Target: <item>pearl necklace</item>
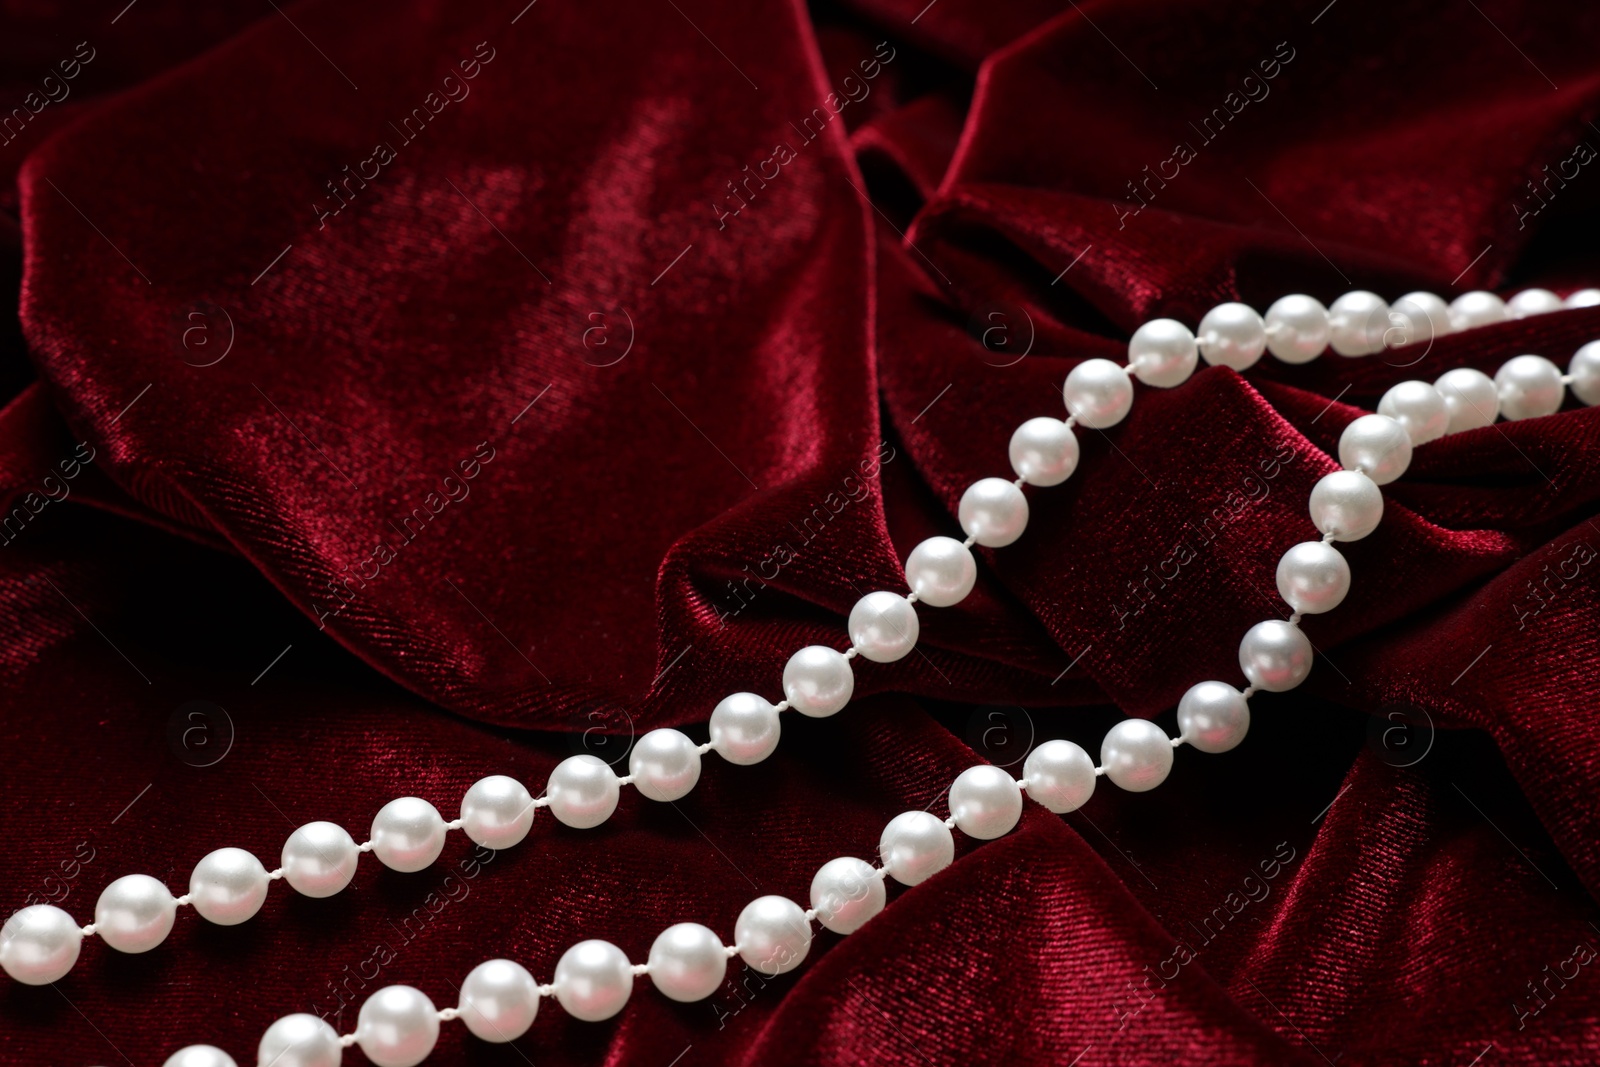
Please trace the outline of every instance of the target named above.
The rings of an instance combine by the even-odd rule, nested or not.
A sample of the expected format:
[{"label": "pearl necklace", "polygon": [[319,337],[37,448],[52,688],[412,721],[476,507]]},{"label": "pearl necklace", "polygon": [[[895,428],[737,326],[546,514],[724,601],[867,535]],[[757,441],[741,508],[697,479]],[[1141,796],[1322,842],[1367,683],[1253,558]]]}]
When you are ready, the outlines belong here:
[{"label": "pearl necklace", "polygon": [[[94,923],[82,926],[54,905],[31,905],[12,915],[0,931],[0,966],[17,981],[43,985],[63,977],[78,959],[82,937],[98,933],[114,950],[143,953],[165,941],[181,904],[222,926],[245,922],[261,908],[271,881],[284,880],[305,896],[330,897],[348,886],[362,851],[400,872],[422,871],[441,854],[447,831],[461,829],[478,845],[501,850],[523,841],[540,806],[570,827],[590,828],[610,818],[624,784],[659,802],[680,799],[698,783],[702,755],[714,751],[733,764],[758,764],[776,749],[784,709],[822,718],[841,711],[853,694],[852,658],[897,662],[913,649],[920,629],[914,603],[944,608],[964,600],[977,579],[972,544],[1002,548],[1022,535],[1029,513],[1021,485],[1057,486],[1075,472],[1080,452],[1072,427],[1110,428],[1132,410],[1132,378],[1167,389],[1188,380],[1200,361],[1244,371],[1268,351],[1286,363],[1306,363],[1330,347],[1344,356],[1361,356],[1512,318],[1600,304],[1600,290],[1582,290],[1566,298],[1533,288],[1505,302],[1490,292],[1467,293],[1449,305],[1430,293],[1411,293],[1391,306],[1367,291],[1344,294],[1327,309],[1308,295],[1284,296],[1263,316],[1237,302],[1208,311],[1196,334],[1171,318],[1147,321],[1130,338],[1126,367],[1105,359],[1086,359],[1070,372],[1063,387],[1068,419],[1032,418],[1016,429],[1008,450],[1016,479],[982,478],[964,493],[957,514],[967,540],[936,536],[917,545],[906,561],[908,596],[880,590],[862,597],[848,615],[849,649],[810,646],[792,655],[782,675],[786,699],[775,705],[752,693],[733,694],[715,706],[704,746],[673,729],[653,729],[633,747],[626,777],[592,755],[571,756],[552,771],[544,797],[534,798],[520,782],[497,774],[477,781],[463,796],[460,817],[447,823],[429,801],[407,796],[384,805],[363,845],[334,823],[314,822],[293,831],[273,872],[247,851],[225,847],[202,858],[181,897],[147,874],[119,877],[98,898]],[[1276,569],[1277,586],[1292,614],[1253,625],[1240,643],[1239,660],[1247,687],[1209,680],[1191,687],[1179,701],[1177,738],[1144,718],[1121,721],[1103,739],[1100,766],[1070,740],[1050,741],[1028,754],[1020,780],[987,763],[968,768],[950,786],[948,819],[913,810],[892,818],[879,840],[880,867],[846,856],[825,863],[811,882],[809,910],[782,896],[761,896],[740,912],[731,946],[700,923],[677,923],[657,937],[644,964],[633,965],[618,946],[585,940],[563,953],[547,985],[510,960],[489,960],[465,977],[458,1006],[441,1009],[409,985],[384,987],[362,1004],[355,1033],[340,1036],[318,1016],[294,1013],[271,1024],[259,1045],[257,1062],[282,1067],[338,1067],[343,1049],[357,1043],[378,1067],[413,1067],[433,1050],[441,1022],[459,1019],[485,1041],[512,1041],[531,1027],[541,998],[554,995],[568,1013],[590,1022],[611,1018],[627,1004],[635,976],[648,974],[662,994],[684,1003],[703,999],[720,987],[733,957],[768,976],[792,971],[809,953],[813,923],[849,935],[885,907],[887,878],[915,886],[953,862],[955,828],[978,841],[999,838],[1016,827],[1024,794],[1057,814],[1086,804],[1100,775],[1127,791],[1144,792],[1163,783],[1182,744],[1214,754],[1236,748],[1249,729],[1249,696],[1296,688],[1309,675],[1313,650],[1298,625],[1304,615],[1331,611],[1349,592],[1350,568],[1331,543],[1359,540],[1374,531],[1384,513],[1380,487],[1405,473],[1415,446],[1505,417],[1516,421],[1558,411],[1567,387],[1585,404],[1600,403],[1600,340],[1579,348],[1565,374],[1541,355],[1518,355],[1492,378],[1472,369],[1449,370],[1433,384],[1409,380],[1386,391],[1376,413],[1355,419],[1339,438],[1340,469],[1322,477],[1309,495],[1310,518],[1322,536],[1288,548]],[[165,1067],[237,1067],[222,1049],[195,1044],[172,1055]]]}]

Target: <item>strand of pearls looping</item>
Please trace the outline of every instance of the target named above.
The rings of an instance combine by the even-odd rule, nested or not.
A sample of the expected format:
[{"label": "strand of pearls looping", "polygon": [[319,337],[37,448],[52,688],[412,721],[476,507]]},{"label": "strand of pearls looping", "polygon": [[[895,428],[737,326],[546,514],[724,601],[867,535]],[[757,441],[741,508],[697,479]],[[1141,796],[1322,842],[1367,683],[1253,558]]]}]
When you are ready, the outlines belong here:
[{"label": "strand of pearls looping", "polygon": [[[964,493],[957,512],[966,540],[934,536],[915,547],[905,566],[910,593],[870,592],[849,613],[847,650],[812,645],[791,657],[782,677],[786,698],[776,705],[753,693],[732,694],[712,710],[710,742],[698,746],[678,730],[653,730],[636,743],[624,777],[593,756],[573,756],[555,768],[542,798],[506,775],[483,778],[466,791],[458,818],[447,822],[428,800],[404,796],[382,807],[362,845],[334,823],[314,822],[295,830],[283,848],[282,866],[270,872],[245,850],[222,848],[202,858],[181,897],[145,874],[119,877],[101,895],[93,922],[80,927],[62,909],[40,904],[20,910],[0,929],[0,966],[19,981],[39,985],[62,977],[77,959],[81,937],[95,935],[125,953],[149,951],[166,939],[179,906],[192,906],[211,922],[230,926],[256,915],[272,881],[285,880],[305,896],[328,897],[348,886],[363,851],[398,871],[420,871],[437,860],[449,831],[460,830],[485,848],[509,848],[525,838],[541,806],[570,827],[589,828],[610,818],[625,784],[660,802],[685,796],[700,777],[700,757],[714,750],[732,763],[757,764],[776,748],[784,709],[820,718],[843,709],[853,692],[852,659],[893,662],[909,654],[919,636],[915,603],[951,607],[971,592],[977,574],[971,546],[1003,547],[1021,536],[1029,517],[1022,485],[1055,486],[1073,474],[1080,454],[1073,427],[1109,428],[1126,418],[1134,398],[1131,378],[1166,389],[1188,380],[1200,359],[1245,370],[1267,350],[1285,362],[1307,362],[1328,347],[1352,357],[1503,319],[1600,303],[1600,290],[1586,290],[1562,300],[1546,290],[1527,290],[1506,302],[1489,293],[1469,293],[1449,305],[1429,293],[1411,293],[1391,307],[1369,292],[1346,294],[1326,309],[1309,296],[1285,296],[1262,317],[1243,304],[1223,304],[1203,317],[1198,336],[1173,319],[1156,319],[1134,331],[1126,366],[1096,358],[1075,366],[1062,388],[1068,419],[1030,418],[1015,430],[1008,449],[1016,479],[982,478]],[[577,1019],[605,1020],[624,1008],[636,977],[648,976],[662,993],[675,1000],[701,1000],[720,986],[733,957],[766,975],[792,971],[809,953],[813,924],[847,935],[884,909],[887,878],[915,886],[953,862],[955,829],[981,841],[1003,836],[1017,826],[1025,795],[1057,814],[1083,806],[1101,776],[1133,793],[1153,789],[1167,778],[1179,746],[1224,753],[1240,743],[1248,730],[1250,696],[1295,688],[1309,675],[1313,650],[1298,626],[1304,616],[1334,609],[1348,593],[1351,571],[1333,543],[1363,539],[1376,528],[1384,510],[1380,487],[1403,475],[1416,448],[1450,432],[1557,411],[1568,386],[1583,403],[1600,402],[1600,341],[1579,348],[1565,376],[1542,356],[1518,355],[1492,379],[1473,370],[1450,370],[1435,383],[1405,382],[1386,392],[1377,412],[1352,421],[1338,442],[1341,468],[1322,477],[1309,496],[1310,519],[1322,536],[1289,547],[1276,568],[1277,586],[1291,614],[1254,625],[1240,642],[1239,661],[1246,688],[1211,680],[1191,687],[1179,702],[1177,738],[1145,719],[1127,719],[1107,732],[1097,764],[1072,741],[1050,741],[1029,753],[1020,779],[985,763],[963,771],[950,786],[946,819],[918,809],[890,819],[878,843],[880,865],[846,856],[825,863],[811,882],[809,909],[781,896],[761,896],[739,913],[731,946],[700,923],[674,924],[654,940],[647,963],[632,964],[618,946],[592,939],[570,947],[544,985],[513,960],[489,960],[465,977],[458,1006],[441,1008],[409,985],[384,987],[362,1004],[355,1032],[341,1036],[315,1015],[288,1015],[269,1027],[258,1048],[259,1063],[287,1067],[338,1067],[343,1049],[358,1044],[379,1067],[412,1067],[432,1052],[441,1022],[460,1020],[485,1041],[510,1041],[529,1029],[541,998],[553,996]],[[166,1067],[236,1067],[231,1056],[199,1044],[173,1054]]]}]

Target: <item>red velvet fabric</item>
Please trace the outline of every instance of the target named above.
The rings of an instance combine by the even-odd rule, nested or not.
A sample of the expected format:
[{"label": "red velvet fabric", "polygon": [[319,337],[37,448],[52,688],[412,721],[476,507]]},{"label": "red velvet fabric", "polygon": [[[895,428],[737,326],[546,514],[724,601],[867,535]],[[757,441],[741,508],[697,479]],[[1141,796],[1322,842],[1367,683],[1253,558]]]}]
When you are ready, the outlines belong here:
[{"label": "red velvet fabric", "polygon": [[[10,7],[0,45],[6,129],[5,261],[20,294],[0,368],[1,646],[0,886],[7,908],[57,901],[84,922],[113,877],[150,872],[180,890],[200,855],[233,844],[272,860],[293,825],[330,818],[360,834],[385,799],[416,793],[450,814],[472,780],[507,772],[537,787],[574,750],[620,759],[641,730],[702,722],[721,695],[745,688],[776,698],[783,660],[802,643],[835,642],[858,595],[901,585],[900,559],[923,536],[955,530],[954,505],[972,478],[1004,473],[1010,428],[1061,408],[1058,385],[1076,359],[1115,354],[1142,319],[1288,293],[1594,284],[1596,232],[1597,11],[1504,3],[1019,3],[936,0],[460,4],[317,0],[230,13],[184,2]],[[618,1021],[580,1024],[550,1005],[514,1047],[490,1046],[446,1025],[435,1062],[575,1064],[1558,1064],[1596,1060],[1600,650],[1600,413],[1571,404],[1557,416],[1463,433],[1421,449],[1374,536],[1347,547],[1356,585],[1338,611],[1305,622],[1320,656],[1303,690],[1257,697],[1251,738],[1232,754],[1181,752],[1169,784],[1139,796],[1109,786],[1064,819],[1032,806],[1013,835],[975,847],[848,939],[820,934],[803,969],[771,980],[739,968],[707,1003],[677,1006],[641,985]],[[859,664],[856,704],[832,720],[787,719],[780,753],[756,769],[710,762],[698,790],[675,806],[629,797],[603,829],[578,833],[542,815],[525,845],[497,856],[454,836],[438,866],[409,876],[365,860],[350,891],[321,902],[276,889],[255,921],[223,929],[186,914],[159,950],[125,957],[94,941],[55,988],[0,987],[0,1061],[157,1064],[184,1043],[215,1042],[245,1064],[274,1017],[315,1010],[348,1033],[366,991],[401,981],[448,1005],[467,969],[502,954],[546,977],[567,944],[604,936],[639,960],[664,925],[696,919],[728,935],[743,903],[768,891],[804,900],[813,871],[834,855],[873,856],[881,825],[901,809],[941,807],[950,778],[979,757],[1014,766],[1030,742],[1066,735],[1091,749],[1123,713],[1170,720],[1183,689],[1209,676],[1236,681],[1239,634],[1278,610],[1271,570],[1284,548],[1311,535],[1304,502],[1345,426],[1394,382],[1535,351],[1560,361],[1600,332],[1600,309],[1490,327],[1384,357],[1203,372],[1175,391],[1143,389],[1125,425],[1083,435],[1083,467],[1065,486],[1033,492],[1025,538],[982,559],[978,589],[960,608],[925,612],[920,651],[895,665]]]}]

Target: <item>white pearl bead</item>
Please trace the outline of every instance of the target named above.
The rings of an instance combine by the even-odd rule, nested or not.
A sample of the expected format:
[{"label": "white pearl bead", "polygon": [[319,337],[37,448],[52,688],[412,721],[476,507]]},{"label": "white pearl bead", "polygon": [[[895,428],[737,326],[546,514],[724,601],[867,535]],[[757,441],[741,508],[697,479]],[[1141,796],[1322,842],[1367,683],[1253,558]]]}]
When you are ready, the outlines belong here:
[{"label": "white pearl bead", "polygon": [[1593,341],[1586,344],[1579,348],[1569,363],[1568,372],[1571,378],[1569,385],[1571,391],[1578,400],[1587,405],[1600,404],[1600,341]]},{"label": "white pearl bead", "polygon": [[483,847],[500,850],[515,846],[525,839],[533,823],[536,811],[531,794],[521,782],[504,775],[491,775],[478,780],[464,793],[460,810],[461,827],[471,841]]},{"label": "white pearl bead", "polygon": [[700,777],[702,765],[701,755],[692,739],[676,729],[663,728],[650,731],[636,742],[629,756],[629,771],[640,794],[653,801],[668,802],[680,799],[693,790]]},{"label": "white pearl bead", "polygon": [[1020,786],[1006,771],[990,765],[977,765],[962,772],[954,781],[949,792],[949,807],[958,827],[967,835],[982,840],[990,840],[1004,835],[1014,828],[1021,815],[1022,803]]},{"label": "white pearl bead", "polygon": [[1025,530],[1029,516],[1029,509],[1026,498],[1019,487],[1012,482],[990,476],[973,483],[963,495],[958,508],[958,517],[963,530],[979,544],[988,547],[1004,547],[1016,541]]},{"label": "white pearl bead", "polygon": [[1328,309],[1330,345],[1339,355],[1350,357],[1370,355],[1382,350],[1384,346],[1384,337],[1389,325],[1389,307],[1377,294],[1367,291],[1352,291],[1337,298]]},{"label": "white pearl bead", "polygon": [[917,885],[949,865],[954,859],[954,843],[952,834],[943,821],[925,811],[913,811],[900,814],[888,823],[880,839],[879,853],[884,866],[895,879],[905,885]]},{"label": "white pearl bead", "polygon": [[1292,546],[1281,558],[1276,571],[1277,586],[1281,596],[1294,610],[1306,614],[1324,613],[1338,606],[1349,592],[1351,578],[1348,563],[1337,549],[1321,541],[1307,541]]},{"label": "white pearl bead", "polygon": [[1205,753],[1222,753],[1235,748],[1245,738],[1250,722],[1248,702],[1240,691],[1229,684],[1208,680],[1191,687],[1180,700],[1176,714],[1181,736],[1194,748]]},{"label": "white pearl bead", "polygon": [[1258,361],[1266,349],[1267,338],[1264,320],[1254,309],[1242,303],[1228,302],[1214,307],[1200,321],[1197,340],[1200,353],[1208,364],[1226,366],[1238,371],[1248,369]]},{"label": "white pearl bead", "polygon": [[837,713],[848,704],[853,694],[853,675],[849,658],[831,647],[813,645],[803,648],[792,655],[785,666],[782,681],[785,697],[796,710],[809,717],[826,717]]},{"label": "white pearl bead", "polygon": [[159,946],[169,934],[174,924],[176,909],[175,898],[164,884],[149,875],[135,874],[118,878],[105,888],[97,902],[95,912],[96,933],[111,947],[124,953],[142,953]]},{"label": "white pearl bead", "polygon": [[318,821],[301,826],[293,832],[284,845],[280,859],[286,881],[300,894],[314,898],[325,898],[336,894],[348,886],[355,873],[359,857],[358,847],[346,830],[330,822]]},{"label": "white pearl bead", "polygon": [[379,810],[373,821],[370,836],[373,852],[386,867],[401,872],[416,872],[429,866],[439,857],[444,845],[447,831],[442,816],[430,802],[416,797],[402,797],[391,801]]},{"label": "white pearl bead", "polygon": [[871,865],[860,859],[852,857],[842,857],[829,861],[820,868],[811,883],[809,899],[819,921],[825,928],[840,934],[851,934],[884,909],[886,902],[886,891],[882,878]]},{"label": "white pearl bead", "polygon": [[1252,626],[1240,643],[1239,660],[1242,671],[1257,689],[1273,692],[1283,692],[1294,688],[1306,680],[1312,665],[1313,651],[1309,641],[1297,626],[1278,620],[1267,620]]},{"label": "white pearl bead", "polygon": [[1143,792],[1153,789],[1166,780],[1174,762],[1173,750],[1170,739],[1159,726],[1145,719],[1127,719],[1116,724],[1107,734],[1102,743],[1101,760],[1106,776],[1119,787],[1130,792]]},{"label": "white pearl bead", "polygon": [[1061,814],[1076,810],[1091,798],[1096,784],[1095,766],[1089,754],[1077,744],[1064,740],[1051,740],[1033,750],[1024,762],[1024,787],[1032,799],[1054,813]]},{"label": "white pearl bead", "polygon": [[888,591],[875,591],[861,598],[853,607],[848,618],[847,627],[853,644],[866,659],[881,663],[895,662],[909,653],[915,645],[920,631],[920,624],[913,605],[902,596]]},{"label": "white pearl bead", "polygon": [[237,1067],[236,1061],[221,1049],[208,1045],[192,1045],[175,1052],[164,1062],[163,1067]]},{"label": "white pearl bead", "polygon": [[735,940],[740,955],[751,968],[762,974],[771,975],[786,973],[800,965],[808,954],[812,938],[811,927],[802,907],[783,896],[768,895],[755,899],[742,910],[735,923]]},{"label": "white pearl bead", "polygon": [[1067,409],[1077,422],[1090,428],[1103,429],[1116,425],[1129,413],[1133,399],[1132,383],[1125,368],[1109,360],[1094,357],[1080,363],[1068,374],[1063,387],[1063,395]]},{"label": "white pearl bead", "polygon": [[1398,349],[1410,346],[1427,346],[1432,340],[1453,333],[1450,317],[1449,307],[1443,299],[1433,293],[1417,291],[1405,295],[1391,305],[1390,328],[1385,335],[1386,346]]},{"label": "white pearl bead", "polygon": [[1130,371],[1145,384],[1156,387],[1169,388],[1182,384],[1193,374],[1198,362],[1198,352],[1195,337],[1186,326],[1176,320],[1163,318],[1149,321],[1140,326],[1130,339],[1128,348]]},{"label": "white pearl bead", "polygon": [[81,928],[67,912],[52,905],[39,904],[24,907],[9,917],[0,931],[0,966],[13,980],[29,985],[48,985],[66,975],[78,959],[82,937]]},{"label": "white pearl bead", "polygon": [[1035,417],[1024,422],[1014,432],[1009,444],[1009,457],[1014,471],[1029,484],[1043,487],[1054,486],[1066,480],[1076,469],[1080,456],[1080,447],[1072,428],[1062,420],[1046,417]]},{"label": "white pearl bead", "polygon": [[593,1022],[611,1018],[623,1009],[630,997],[634,979],[631,964],[619,947],[602,940],[585,940],[569,948],[558,961],[554,975],[555,995],[565,1010],[577,1019]]},{"label": "white pearl bead", "polygon": [[908,584],[922,602],[934,607],[946,607],[959,603],[971,592],[977,576],[975,560],[969,548],[961,542],[949,537],[935,536],[920,543],[909,555],[905,567]]},{"label": "white pearl bead", "polygon": [[1320,532],[1333,535],[1334,540],[1347,542],[1360,540],[1369,535],[1381,521],[1384,508],[1383,496],[1376,484],[1363,472],[1342,470],[1329,473],[1320,479],[1310,495],[1309,510],[1313,523]]},{"label": "white pearl bead", "polygon": [[1452,434],[1491,425],[1499,415],[1499,396],[1494,381],[1480,371],[1470,368],[1458,368],[1446,372],[1436,380],[1435,386],[1445,401],[1449,417],[1447,432]]},{"label": "white pearl bead", "polygon": [[458,1005],[459,1016],[472,1034],[487,1041],[503,1044],[522,1036],[531,1026],[537,1014],[540,995],[536,981],[524,967],[510,960],[494,959],[483,963],[474,968],[462,983]]},{"label": "white pearl bead", "polygon": [[1559,369],[1549,360],[1537,355],[1519,355],[1504,364],[1495,375],[1500,413],[1510,421],[1551,415],[1560,408],[1564,398],[1564,387]]},{"label": "white pearl bead", "polygon": [[1549,289],[1531,288],[1515,294],[1506,304],[1507,313],[1511,319],[1520,319],[1562,310],[1564,306],[1562,299]]},{"label": "white pearl bead", "polygon": [[1330,337],[1330,327],[1327,311],[1321,303],[1307,295],[1295,294],[1280,298],[1270,306],[1264,318],[1268,350],[1280,361],[1291,364],[1303,364],[1316,359],[1327,348]]},{"label": "white pearl bead", "polygon": [[264,1067],[338,1067],[342,1057],[342,1048],[338,1035],[328,1023],[314,1015],[298,1013],[278,1019],[267,1029],[258,1047],[258,1063]]},{"label": "white pearl bead", "polygon": [[206,920],[219,925],[237,925],[255,916],[266,900],[269,884],[268,872],[253,854],[239,848],[223,848],[209,853],[194,867],[189,884],[189,896],[196,911]]},{"label": "white pearl bead", "polygon": [[418,989],[403,985],[394,985],[379,989],[366,1000],[359,1011],[356,1032],[357,1043],[376,1067],[415,1067],[433,1051],[438,1039],[440,1019],[432,1001]]},{"label": "white pearl bead", "polygon": [[546,788],[546,798],[552,814],[563,824],[578,829],[588,829],[604,823],[616,809],[620,793],[620,785],[612,767],[594,755],[583,754],[566,758],[552,770]]},{"label": "white pearl bead", "polygon": [[1570,309],[1585,308],[1600,305],[1600,288],[1586,288],[1575,291],[1567,296],[1564,302],[1565,306]]},{"label": "white pearl bead", "polygon": [[1444,435],[1449,427],[1450,413],[1444,397],[1436,387],[1426,382],[1411,380],[1394,385],[1381,397],[1376,413],[1395,419],[1405,429],[1415,447],[1428,443]]},{"label": "white pearl bead", "polygon": [[758,695],[750,693],[736,693],[725,698],[714,708],[710,718],[710,740],[713,747],[725,760],[738,765],[753,765],[767,759],[778,746],[781,731],[780,716],[774,705]]},{"label": "white pearl bead", "polygon": [[1373,414],[1360,417],[1347,426],[1341,435],[1338,451],[1341,464],[1347,469],[1360,469],[1378,485],[1388,484],[1403,475],[1411,460],[1413,448],[1410,437],[1397,421],[1384,415]]},{"label": "white pearl bead", "polygon": [[674,1001],[689,1003],[703,1000],[717,990],[725,979],[728,957],[721,940],[716,933],[703,925],[695,923],[679,923],[664,930],[652,944],[648,961],[651,980],[661,993]]},{"label": "white pearl bead", "polygon": [[1452,326],[1455,332],[1506,321],[1508,314],[1504,301],[1494,293],[1483,291],[1472,291],[1457,297],[1449,306]]}]

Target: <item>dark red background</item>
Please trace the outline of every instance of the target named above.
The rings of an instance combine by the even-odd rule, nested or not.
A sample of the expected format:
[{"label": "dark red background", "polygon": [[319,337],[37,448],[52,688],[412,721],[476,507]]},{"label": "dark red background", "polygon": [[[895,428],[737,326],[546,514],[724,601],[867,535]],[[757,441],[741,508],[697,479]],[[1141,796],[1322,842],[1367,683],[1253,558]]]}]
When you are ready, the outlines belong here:
[{"label": "dark red background", "polygon": [[[902,583],[898,560],[923,536],[955,530],[954,505],[972,478],[1003,473],[1010,428],[1062,408],[1057,386],[1075,359],[1116,353],[1140,320],[1287,294],[1594,285],[1600,196],[1589,167],[1536,201],[1527,187],[1600,138],[1600,10],[1502,2],[1013,3],[869,0],[839,6],[680,0],[212,5],[6,3],[0,105],[13,108],[84,40],[96,57],[1,155],[5,271],[21,292],[0,360],[0,479],[9,509],[35,506],[81,441],[95,458],[1,549],[0,889],[5,909],[60,897],[82,922],[114,876],[147,871],[179,889],[205,851],[236,844],[271,860],[294,824],[326,817],[361,833],[382,801],[414,792],[452,816],[467,784],[498,771],[540,787],[553,764],[583,746],[618,757],[634,731],[702,721],[735,688],[776,696],[783,659],[804,642],[838,641],[856,596]],[[1422,450],[1374,536],[1348,548],[1356,586],[1342,608],[1305,626],[1322,655],[1302,691],[1257,697],[1251,738],[1224,757],[1182,751],[1169,784],[1147,795],[1102,791],[1065,819],[1031,806],[1018,831],[961,857],[846,941],[824,933],[798,974],[766,982],[740,972],[707,1004],[674,1005],[642,985],[618,1021],[579,1024],[551,1005],[515,1047],[490,1047],[447,1025],[438,1062],[570,1064],[1577,1063],[1596,1059],[1600,974],[1551,979],[1580,945],[1599,946],[1600,725],[1595,568],[1530,595],[1565,560],[1600,547],[1600,413],[1571,406],[1558,416],[1459,434]],[[1272,565],[1311,530],[1303,504],[1345,425],[1394,382],[1537,350],[1561,362],[1600,330],[1594,309],[1481,329],[1415,354],[1203,373],[1172,393],[1144,390],[1125,425],[1085,436],[1083,469],[1064,487],[1035,492],[1025,539],[983,559],[978,592],[958,609],[925,612],[921,654],[858,670],[859,703],[831,721],[787,720],[780,754],[756,769],[710,763],[699,790],[674,807],[629,797],[605,828],[571,832],[542,816],[527,844],[477,867],[459,834],[430,872],[400,876],[367,859],[348,893],[319,902],[277,889],[256,921],[217,929],[186,913],[160,950],[124,957],[93,941],[56,988],[0,987],[0,1060],[153,1065],[184,1043],[212,1041],[246,1062],[274,1017],[333,1006],[382,945],[394,958],[375,982],[417,984],[444,1006],[474,963],[507,954],[545,978],[568,943],[604,936],[640,960],[662,926],[692,918],[727,933],[744,902],[767,891],[803,899],[816,866],[838,854],[872,855],[883,822],[931,804],[974,755],[1013,762],[1030,737],[1070,736],[1091,749],[1122,712],[1161,718],[1194,681],[1236,678],[1239,634],[1276,610]],[[1218,508],[1233,520],[1139,613],[1129,592]],[[408,144],[394,130],[483,41],[494,59]],[[1192,129],[1265,61],[1293,55],[1209,144]],[[400,522],[485,447],[471,490],[406,539]],[[382,141],[396,157],[333,218],[326,186]],[[1128,189],[1182,140],[1198,154],[1133,217]],[[727,190],[783,143],[795,156],[731,218]],[[329,582],[364,568],[381,541],[394,555],[327,625]],[[869,89],[809,142],[797,128],[831,93]],[[833,507],[872,455],[892,456],[859,502]],[[1165,985],[1151,979],[1182,941],[1198,956]],[[770,575],[741,608],[728,583]],[[1265,897],[1229,911],[1229,894],[1265,884]],[[1397,708],[1422,726],[1385,733]]]}]

